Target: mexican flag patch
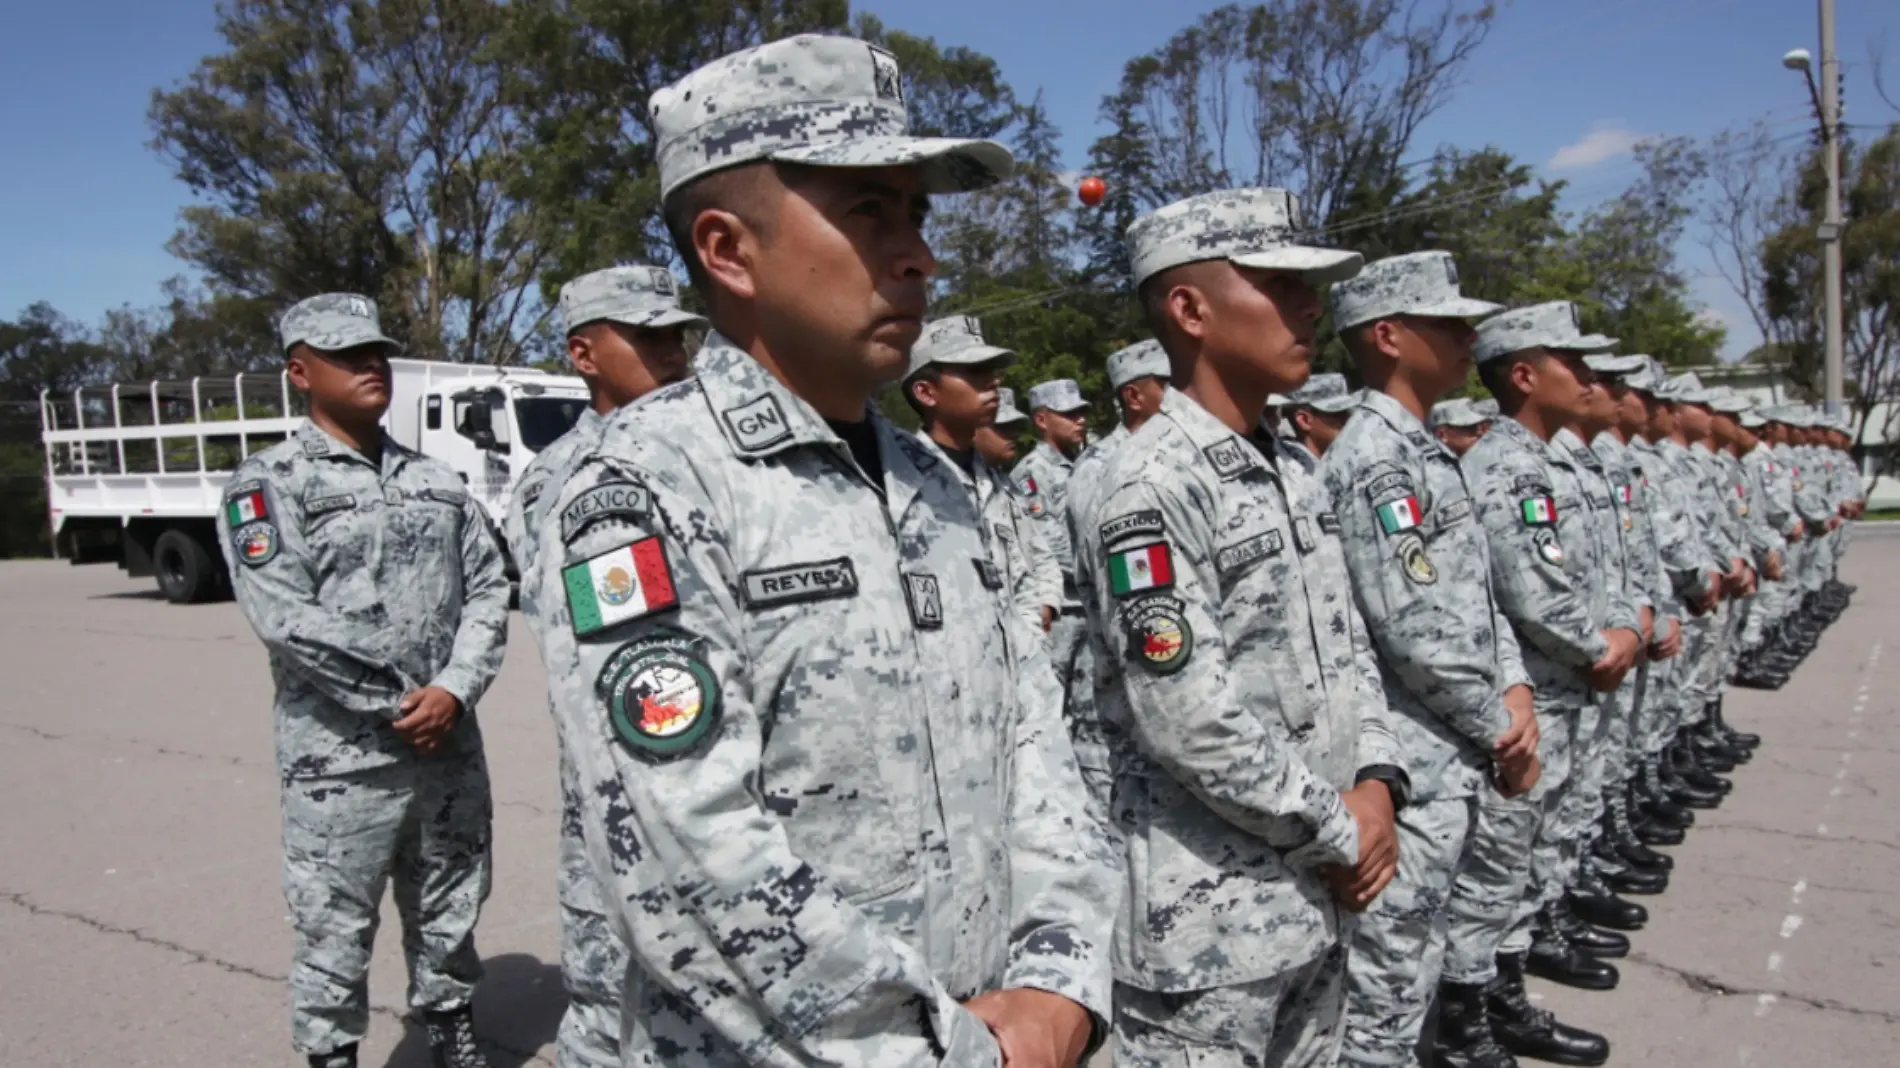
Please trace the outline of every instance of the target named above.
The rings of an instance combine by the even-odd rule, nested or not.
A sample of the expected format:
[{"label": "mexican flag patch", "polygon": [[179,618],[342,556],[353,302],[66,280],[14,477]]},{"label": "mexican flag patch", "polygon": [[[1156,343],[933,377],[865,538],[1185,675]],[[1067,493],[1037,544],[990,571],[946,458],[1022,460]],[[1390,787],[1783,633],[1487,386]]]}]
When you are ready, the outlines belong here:
[{"label": "mexican flag patch", "polygon": [[264,491],[260,485],[240,493],[227,501],[227,521],[229,526],[234,529],[246,523],[270,518]]},{"label": "mexican flag patch", "polygon": [[1170,548],[1167,543],[1161,542],[1112,554],[1109,559],[1109,575],[1112,593],[1119,598],[1141,591],[1171,586],[1174,580]]},{"label": "mexican flag patch", "polygon": [[1520,503],[1522,520],[1527,525],[1549,525],[1557,522],[1557,508],[1553,498],[1548,497],[1524,498]]},{"label": "mexican flag patch", "polygon": [[663,545],[657,535],[639,540],[562,569],[574,634],[582,637],[677,605],[677,596]]},{"label": "mexican flag patch", "polygon": [[1393,534],[1417,527],[1423,521],[1416,496],[1408,496],[1378,505],[1375,511],[1384,534]]}]

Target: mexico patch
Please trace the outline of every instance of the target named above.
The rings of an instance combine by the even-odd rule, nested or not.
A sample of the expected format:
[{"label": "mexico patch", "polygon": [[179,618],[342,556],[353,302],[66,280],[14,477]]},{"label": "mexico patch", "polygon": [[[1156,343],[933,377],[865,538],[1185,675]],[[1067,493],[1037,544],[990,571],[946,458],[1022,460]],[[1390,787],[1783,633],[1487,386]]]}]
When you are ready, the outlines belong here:
[{"label": "mexico patch", "polygon": [[1422,523],[1422,515],[1416,497],[1409,495],[1398,499],[1387,501],[1376,506],[1375,511],[1382,530],[1386,535],[1391,535],[1415,528]]},{"label": "mexico patch", "polygon": [[1520,510],[1522,521],[1525,525],[1546,526],[1557,523],[1558,513],[1557,504],[1553,498],[1547,496],[1527,498],[1520,501]]},{"label": "mexico patch", "polygon": [[562,573],[575,636],[584,636],[673,607],[679,603],[663,544],[656,535],[625,545],[563,569]]},{"label": "mexico patch", "polygon": [[261,481],[252,481],[233,488],[225,501],[227,525],[234,529],[254,521],[265,521],[271,518],[264,485]]},{"label": "mexico patch", "polygon": [[1565,553],[1556,536],[1555,532],[1546,528],[1538,531],[1534,536],[1534,543],[1540,556],[1548,562],[1561,565],[1565,559]]},{"label": "mexico patch", "polygon": [[1421,537],[1416,534],[1409,534],[1400,540],[1396,548],[1397,556],[1408,579],[1418,585],[1434,585],[1438,579],[1438,572],[1430,560]]},{"label": "mexico patch", "polygon": [[261,520],[248,523],[234,530],[232,534],[233,545],[241,562],[250,567],[258,567],[270,561],[277,554],[279,546],[278,532],[273,524]]},{"label": "mexico patch", "polygon": [[671,760],[691,753],[712,737],[721,715],[721,695],[717,678],[698,653],[696,642],[683,635],[669,635],[625,644],[610,657],[597,680],[597,691],[604,701],[614,737],[634,755],[653,761]]},{"label": "mexico patch", "polygon": [[1166,588],[1173,585],[1174,579],[1170,546],[1165,541],[1111,554],[1108,563],[1111,592],[1118,597],[1125,597],[1148,590]]},{"label": "mexico patch", "polygon": [[644,520],[650,512],[651,501],[648,489],[639,483],[627,481],[612,481],[590,488],[579,495],[563,509],[560,520],[562,541],[569,541],[596,522],[612,518],[628,521]]},{"label": "mexico patch", "polygon": [[1165,524],[1161,511],[1153,509],[1143,509],[1108,520],[1099,527],[1099,536],[1102,544],[1107,545],[1138,535],[1156,536],[1165,533]]},{"label": "mexico patch", "polygon": [[1184,602],[1172,597],[1153,596],[1130,605],[1123,615],[1128,656],[1152,674],[1167,675],[1177,672],[1189,662],[1193,649],[1193,635],[1184,613]]}]

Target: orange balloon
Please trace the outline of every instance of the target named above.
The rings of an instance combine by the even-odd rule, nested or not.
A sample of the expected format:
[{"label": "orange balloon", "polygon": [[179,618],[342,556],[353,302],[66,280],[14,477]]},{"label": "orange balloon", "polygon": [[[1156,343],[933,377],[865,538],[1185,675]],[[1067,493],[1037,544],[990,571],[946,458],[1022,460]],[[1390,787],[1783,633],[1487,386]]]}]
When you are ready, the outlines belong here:
[{"label": "orange balloon", "polygon": [[1090,176],[1083,179],[1080,183],[1078,189],[1079,198],[1085,205],[1093,207],[1099,204],[1104,198],[1106,191],[1106,183],[1099,177]]}]

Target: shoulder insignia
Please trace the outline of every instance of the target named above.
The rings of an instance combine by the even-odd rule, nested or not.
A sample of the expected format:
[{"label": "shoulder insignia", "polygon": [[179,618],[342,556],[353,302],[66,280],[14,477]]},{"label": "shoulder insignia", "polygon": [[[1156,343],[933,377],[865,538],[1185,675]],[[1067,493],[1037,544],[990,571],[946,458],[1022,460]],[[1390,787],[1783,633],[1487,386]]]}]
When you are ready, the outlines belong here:
[{"label": "shoulder insignia", "polygon": [[1239,438],[1230,436],[1203,449],[1203,454],[1219,478],[1228,480],[1238,477],[1257,465],[1247,454],[1247,447]]},{"label": "shoulder insignia", "polygon": [[1215,558],[1215,569],[1223,574],[1278,554],[1283,550],[1283,538],[1280,530],[1269,530],[1217,551]]},{"label": "shoulder insignia", "polygon": [[227,493],[225,506],[227,523],[233,529],[253,521],[267,521],[271,519],[271,511],[268,501],[269,493],[262,480],[252,480],[235,486]]},{"label": "shoulder insignia", "polygon": [[610,518],[633,520],[644,519],[649,515],[651,506],[650,493],[645,485],[630,481],[612,481],[595,486],[581,493],[562,510],[560,534],[563,542],[570,541],[578,534],[595,523]]},{"label": "shoulder insignia", "polygon": [[664,546],[659,536],[643,538],[566,567],[562,571],[574,634],[582,637],[677,606],[677,594]]},{"label": "shoulder insignia", "polygon": [[1533,536],[1534,543],[1540,556],[1550,563],[1560,565],[1565,561],[1565,553],[1556,535],[1555,531],[1546,527],[1538,530]]},{"label": "shoulder insignia", "polygon": [[768,393],[723,412],[722,418],[741,447],[749,451],[760,451],[781,443],[793,436],[789,423],[775,396]]},{"label": "shoulder insignia", "polygon": [[1099,529],[1100,539],[1105,546],[1136,535],[1160,536],[1166,531],[1162,513],[1156,509],[1143,509],[1113,518],[1102,524]]},{"label": "shoulder insignia", "polygon": [[240,561],[249,567],[255,568],[267,563],[277,555],[279,544],[278,532],[273,524],[264,520],[256,520],[235,528],[232,533],[233,544]]},{"label": "shoulder insignia", "polygon": [[1511,484],[1512,492],[1529,492],[1539,496],[1549,497],[1555,495],[1550,482],[1547,478],[1537,474],[1523,474],[1515,477]]},{"label": "shoulder insignia", "polygon": [[331,450],[327,441],[312,438],[304,440],[302,444],[302,452],[304,456],[314,458],[323,457],[329,455]]},{"label": "shoulder insignia", "polygon": [[605,704],[613,737],[633,755],[649,761],[665,761],[685,756],[700,748],[715,736],[722,715],[720,683],[697,649],[697,643],[684,635],[668,634],[631,642],[620,647],[606,662],[595,686]]},{"label": "shoulder insignia", "polygon": [[792,604],[851,597],[858,595],[859,586],[853,563],[849,558],[794,564],[774,568],[746,571],[741,577],[744,606],[755,610]]},{"label": "shoulder insignia", "polygon": [[1523,524],[1535,526],[1548,526],[1556,523],[1558,518],[1558,507],[1556,501],[1549,495],[1520,499],[1520,513]]},{"label": "shoulder insignia", "polygon": [[1419,526],[1424,519],[1416,496],[1409,494],[1377,504],[1375,510],[1382,531],[1388,536],[1398,534]]},{"label": "shoulder insignia", "polygon": [[1033,497],[1039,493],[1038,485],[1033,475],[1026,475],[1015,481],[1018,487],[1024,495]]},{"label": "shoulder insignia", "polygon": [[903,576],[906,598],[914,626],[919,629],[933,630],[943,627],[944,617],[940,586],[935,575],[925,572],[906,572]]},{"label": "shoulder insignia", "polygon": [[1396,470],[1389,470],[1371,479],[1365,486],[1364,492],[1368,498],[1376,502],[1397,498],[1415,496],[1416,492],[1413,481],[1406,473]]},{"label": "shoulder insignia", "polygon": [[1120,615],[1125,632],[1128,656],[1153,675],[1170,675],[1185,667],[1191,658],[1193,647],[1193,634],[1184,612],[1184,602],[1171,596],[1151,595],[1128,605]]},{"label": "shoulder insignia", "polygon": [[1117,597],[1127,597],[1146,591],[1168,588],[1174,584],[1171,547],[1165,540],[1111,554],[1108,558],[1108,574],[1111,592]]},{"label": "shoulder insignia", "polygon": [[1396,554],[1408,579],[1416,585],[1434,585],[1438,579],[1438,572],[1428,556],[1422,538],[1416,534],[1408,534],[1401,539],[1396,547]]}]

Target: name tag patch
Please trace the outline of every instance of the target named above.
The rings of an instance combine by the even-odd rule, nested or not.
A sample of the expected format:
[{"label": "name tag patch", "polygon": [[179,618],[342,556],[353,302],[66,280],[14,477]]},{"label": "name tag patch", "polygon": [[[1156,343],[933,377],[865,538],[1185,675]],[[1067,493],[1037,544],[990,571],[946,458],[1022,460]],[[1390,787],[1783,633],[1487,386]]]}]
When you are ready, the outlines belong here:
[{"label": "name tag patch", "polygon": [[304,502],[303,507],[307,519],[315,519],[331,513],[355,509],[357,503],[353,494],[338,494],[314,498]]},{"label": "name tag patch", "polygon": [[857,596],[859,585],[852,562],[848,557],[833,560],[789,565],[777,568],[748,571],[742,575],[742,590],[745,606],[750,609],[762,609],[781,605]]},{"label": "name tag patch", "polygon": [[1216,570],[1226,573],[1278,554],[1283,551],[1283,539],[1280,530],[1270,530],[1218,551],[1215,560]]},{"label": "name tag patch", "polygon": [[638,483],[626,481],[614,481],[591,488],[569,503],[561,514],[561,537],[565,543],[594,523],[608,518],[645,519],[652,509],[650,494],[646,487]]},{"label": "name tag patch", "polygon": [[1145,509],[1111,519],[1100,526],[1100,536],[1104,546],[1135,535],[1159,536],[1166,531],[1161,511],[1152,509]]},{"label": "name tag patch", "polygon": [[1434,511],[1435,529],[1442,530],[1468,518],[1472,512],[1472,502],[1466,497],[1446,504]]}]

